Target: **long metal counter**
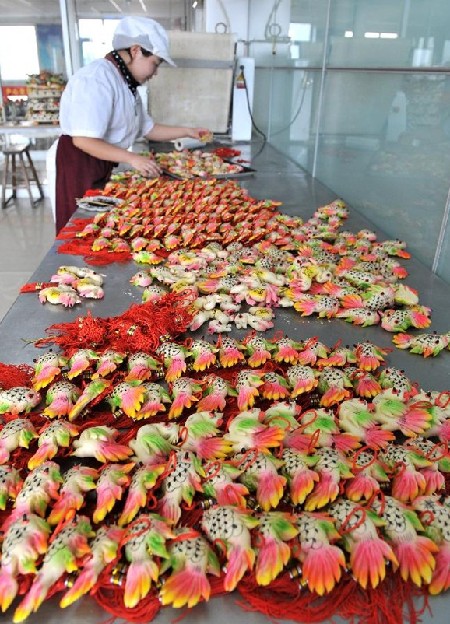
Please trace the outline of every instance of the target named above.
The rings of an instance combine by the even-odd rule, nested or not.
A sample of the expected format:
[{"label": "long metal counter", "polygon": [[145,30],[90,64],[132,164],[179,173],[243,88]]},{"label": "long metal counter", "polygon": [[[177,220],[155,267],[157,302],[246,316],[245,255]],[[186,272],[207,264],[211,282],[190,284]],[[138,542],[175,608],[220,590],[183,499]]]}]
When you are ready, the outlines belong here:
[{"label": "long metal counter", "polygon": [[34,123],[30,121],[18,121],[16,122],[6,122],[0,123],[0,135],[8,136],[13,135],[22,135],[29,139],[32,138],[57,137],[62,133],[59,125],[48,123]]},{"label": "long metal counter", "polygon": [[[130,284],[129,279],[138,269],[135,263],[111,264],[98,269],[105,277],[105,299],[98,301],[83,301],[82,305],[72,309],[40,304],[36,294],[20,294],[0,325],[0,361],[6,363],[30,363],[43,352],[35,348],[32,341],[45,336],[45,329],[55,323],[69,322],[90,310],[95,316],[108,317],[122,313],[133,303],[140,303],[141,291]],[[279,329],[290,337],[301,340],[315,336],[330,347],[338,341],[349,345],[368,340],[379,346],[392,349],[387,358],[389,364],[405,371],[408,376],[426,390],[450,390],[450,351],[442,352],[438,357],[426,359],[395,348],[392,342],[392,334],[376,326],[361,328],[337,319],[303,318],[292,309],[277,309],[275,327],[268,335]],[[268,144],[261,151],[259,142],[237,146],[242,152],[242,158],[248,158],[257,173],[241,182],[253,197],[281,201],[280,212],[308,219],[315,209],[336,199],[335,194]],[[450,287],[413,258],[402,262],[409,272],[405,282],[419,291],[421,305],[432,307],[432,326],[427,331],[446,332],[450,330]],[[241,611],[234,603],[240,596],[233,595],[218,598],[198,606],[182,618],[186,624],[199,624],[213,621],[219,624],[242,620],[249,624],[268,622],[262,614]],[[64,618],[71,622],[94,624],[105,620],[108,616],[88,597],[62,612],[54,606],[55,600],[48,601],[27,622],[54,624]],[[81,266],[85,264],[82,257],[57,254],[59,242],[55,243],[29,281],[48,281],[60,265],[69,264]],[[449,594],[430,599],[431,613],[426,611],[421,621],[443,624],[448,622]],[[368,228],[376,232],[380,241],[387,237],[350,208],[350,215],[342,228],[352,231]],[[170,622],[180,615],[178,610],[163,608],[154,622],[158,624]],[[0,616],[0,623],[10,621],[10,612]],[[78,210],[75,216],[88,217],[89,213]]]}]

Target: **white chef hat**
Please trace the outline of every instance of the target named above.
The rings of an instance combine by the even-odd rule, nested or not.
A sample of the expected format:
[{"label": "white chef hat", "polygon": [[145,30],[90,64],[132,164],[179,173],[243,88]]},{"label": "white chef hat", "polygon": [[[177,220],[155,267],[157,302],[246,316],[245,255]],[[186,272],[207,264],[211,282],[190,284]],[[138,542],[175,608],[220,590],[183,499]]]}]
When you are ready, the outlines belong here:
[{"label": "white chef hat", "polygon": [[168,52],[169,43],[167,33],[163,27],[153,19],[142,17],[124,17],[119,23],[114,33],[112,43],[114,49],[117,50],[129,48],[133,45],[138,45],[155,55],[159,57],[174,67],[175,65]]}]

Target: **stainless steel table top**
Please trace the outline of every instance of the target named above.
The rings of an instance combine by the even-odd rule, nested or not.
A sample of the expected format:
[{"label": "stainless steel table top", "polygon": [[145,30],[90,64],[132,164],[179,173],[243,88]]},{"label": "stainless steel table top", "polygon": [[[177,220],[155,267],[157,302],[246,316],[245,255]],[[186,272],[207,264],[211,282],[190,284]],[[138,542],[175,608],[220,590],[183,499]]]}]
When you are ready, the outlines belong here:
[{"label": "stainless steel table top", "polygon": [[[131,263],[109,265],[96,269],[105,275],[105,298],[100,301],[88,301],[74,309],[64,309],[59,306],[41,305],[36,294],[24,294],[19,296],[0,325],[0,361],[6,363],[30,363],[42,353],[29,341],[45,336],[45,329],[55,323],[69,322],[90,310],[94,315],[105,317],[122,313],[133,303],[140,303],[141,290],[131,285],[128,280],[138,269],[137,264]],[[299,314],[291,309],[276,309],[276,326],[268,335],[280,329],[292,338],[304,339],[315,336],[330,347],[340,339],[344,345],[368,340],[380,346],[393,349],[387,358],[390,365],[403,369],[408,376],[426,390],[450,390],[450,353],[446,351],[436,358],[424,359],[393,347],[392,334],[377,327],[361,328],[336,319],[301,318]],[[283,201],[280,211],[308,219],[316,208],[336,199],[336,195],[267,144],[251,164],[257,171],[256,175],[241,182],[254,198],[267,198]],[[441,333],[450,330],[450,287],[414,259],[403,262],[410,274],[404,282],[419,290],[421,304],[433,308],[431,329]],[[255,624],[268,622],[262,614],[242,612],[234,603],[240,596],[234,595],[217,598],[206,604],[199,605],[182,620],[189,624],[215,621],[219,624],[225,624],[232,620]],[[45,621],[52,624],[64,617],[73,623],[96,624],[107,616],[91,599],[83,599],[65,611],[55,608],[55,601],[50,601],[28,620],[32,624]],[[29,281],[47,281],[61,264],[85,265],[82,257],[57,254],[57,241]],[[447,594],[430,599],[432,613],[426,611],[421,621],[436,624],[447,624],[449,602]],[[350,206],[350,215],[343,227],[352,231],[367,228],[374,230],[381,241],[386,237],[358,214],[352,211]],[[170,622],[181,613],[172,609],[163,609],[154,621],[158,624]],[[259,153],[259,144],[241,146],[244,158]],[[0,623],[11,621],[10,611],[5,615],[0,615]],[[78,210],[75,216],[88,218],[92,214]],[[235,332],[236,336],[245,335],[247,331]]]},{"label": "stainless steel table top", "polygon": [[[7,363],[31,363],[43,350],[37,350],[30,341],[45,336],[45,329],[55,323],[69,322],[90,310],[94,315],[105,317],[121,314],[133,303],[140,303],[142,291],[128,283],[129,279],[139,268],[134,262],[110,264],[96,269],[105,275],[105,299],[98,301],[85,300],[80,306],[70,309],[40,303],[36,294],[20,294],[0,325],[0,361]],[[315,335],[326,344],[332,346],[340,339],[342,343],[351,345],[366,339],[384,348],[393,348],[387,359],[391,365],[405,370],[407,375],[427,390],[450,390],[450,352],[442,352],[438,357],[426,359],[395,348],[392,342],[392,334],[376,326],[361,328],[337,319],[319,319],[313,316],[303,318],[292,309],[276,309],[276,330],[280,329],[293,338],[304,339]],[[274,149],[268,144],[251,165],[257,169],[256,175],[241,182],[253,197],[283,201],[280,211],[306,219],[311,216],[315,209],[336,199],[336,195]],[[432,326],[423,332],[435,330],[440,333],[450,330],[450,287],[413,258],[402,262],[409,272],[405,282],[419,291],[420,303],[432,308]],[[29,281],[48,281],[61,264],[85,265],[82,257],[58,254],[57,249],[60,243],[56,242]],[[365,228],[374,229],[380,241],[387,237],[350,208],[350,215],[343,225],[344,229],[354,231]],[[89,218],[93,214],[79,209],[75,216]]]}]

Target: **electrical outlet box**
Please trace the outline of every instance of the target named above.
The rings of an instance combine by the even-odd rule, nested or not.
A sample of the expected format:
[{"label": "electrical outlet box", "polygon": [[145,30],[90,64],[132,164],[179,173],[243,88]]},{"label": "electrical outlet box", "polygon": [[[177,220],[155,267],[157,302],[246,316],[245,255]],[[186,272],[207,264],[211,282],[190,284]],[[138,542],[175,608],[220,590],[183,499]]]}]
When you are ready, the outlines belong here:
[{"label": "electrical outlet box", "polygon": [[233,89],[231,135],[232,141],[247,141],[251,140],[252,130],[252,119],[251,114],[253,107],[253,102],[255,79],[255,59],[248,57],[237,57]]}]

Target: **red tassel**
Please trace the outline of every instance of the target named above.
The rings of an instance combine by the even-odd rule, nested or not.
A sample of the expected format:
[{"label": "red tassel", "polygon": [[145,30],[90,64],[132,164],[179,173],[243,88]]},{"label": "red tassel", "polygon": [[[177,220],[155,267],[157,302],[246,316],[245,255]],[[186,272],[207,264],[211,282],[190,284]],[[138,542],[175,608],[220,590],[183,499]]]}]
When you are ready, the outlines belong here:
[{"label": "red tassel", "polygon": [[115,262],[128,262],[131,258],[131,252],[123,252],[109,251],[111,250],[93,252],[91,247],[93,241],[80,238],[72,238],[72,235],[65,237],[69,239],[58,247],[58,254],[65,254],[83,256],[85,262],[91,265],[103,266]]},{"label": "red tassel", "polygon": [[233,157],[241,155],[241,151],[233,148],[221,147],[222,148],[217,148],[213,150],[213,153],[222,158],[227,158],[225,159],[233,158]]},{"label": "red tassel", "polygon": [[0,388],[5,390],[19,386],[24,386],[31,387],[31,382],[34,372],[32,367],[25,364],[16,365],[12,365],[0,363]]},{"label": "red tassel", "polygon": [[[286,573],[279,577],[267,587],[258,586],[253,575],[243,578],[237,589],[246,601],[237,603],[245,610],[260,612],[271,618],[289,619],[306,624],[331,620],[334,615],[353,621],[357,618],[360,624],[397,624],[408,620],[412,624],[417,624],[419,617],[429,605],[425,588],[420,589],[411,583],[405,583],[398,574],[390,574],[385,581],[376,588],[363,589],[349,576],[343,580],[329,593],[321,597],[302,587]],[[420,596],[423,600],[423,607],[418,607],[413,600]]]},{"label": "red tassel", "polygon": [[84,197],[100,196],[102,194],[101,190],[97,189],[87,189],[84,194]]},{"label": "red tassel", "polygon": [[103,608],[117,618],[122,618],[127,621],[139,624],[152,621],[157,615],[161,609],[161,605],[157,593],[151,592],[133,608],[126,608],[123,601],[123,588],[118,585],[109,584],[106,586],[99,586],[92,595],[96,602]]},{"label": "red tassel", "polygon": [[84,229],[87,225],[87,224],[92,222],[93,218],[86,218],[82,219],[78,218],[79,219],[73,219],[66,224],[64,228],[60,231],[57,237],[56,236],[57,240],[72,239],[76,234],[76,233]]},{"label": "red tassel", "polygon": [[73,322],[53,325],[46,330],[53,336],[38,340],[35,344],[37,348],[47,346],[50,342],[58,345],[65,355],[70,355],[75,351],[82,348],[91,348],[100,351],[106,348],[123,352],[133,353],[137,351],[154,352],[159,345],[162,337],[167,336],[174,337],[186,331],[194,316],[189,308],[193,296],[188,293],[169,293],[156,301],[133,305],[123,314],[119,316],[106,318],[94,317],[88,312],[86,317],[79,317]]},{"label": "red tassel", "polygon": [[[96,589],[91,593],[93,597],[99,605],[117,618],[122,618],[134,623],[142,623],[152,621],[158,614],[161,608],[158,596],[156,592],[150,592],[148,596],[139,602],[137,606],[131,609],[124,606],[123,599],[123,587],[105,581],[97,585]],[[211,588],[211,596],[217,596],[225,593],[223,586],[223,578],[209,577]],[[182,613],[175,621],[180,621],[189,611],[187,608],[186,613]],[[102,575],[103,579],[106,576]]]},{"label": "red tassel", "polygon": [[34,282],[32,283],[28,283],[23,285],[20,289],[20,293],[23,294],[30,293],[34,293],[39,291],[42,289],[55,285],[55,283],[51,282]]}]

